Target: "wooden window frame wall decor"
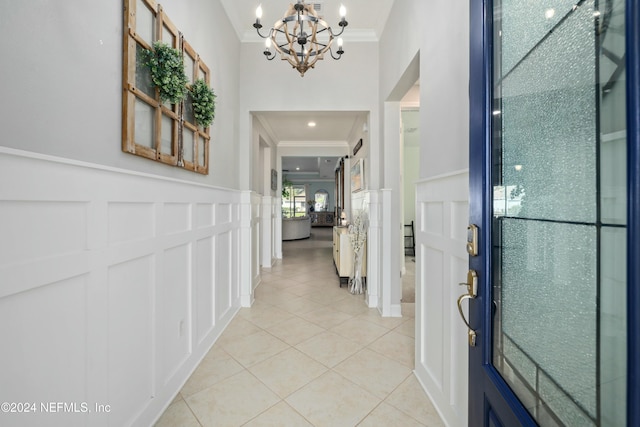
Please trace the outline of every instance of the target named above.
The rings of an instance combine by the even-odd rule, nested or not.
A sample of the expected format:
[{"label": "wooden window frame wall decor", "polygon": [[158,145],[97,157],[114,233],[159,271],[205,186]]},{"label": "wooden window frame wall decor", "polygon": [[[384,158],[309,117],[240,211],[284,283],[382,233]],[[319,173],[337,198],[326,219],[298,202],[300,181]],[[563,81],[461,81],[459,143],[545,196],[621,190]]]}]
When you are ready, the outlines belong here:
[{"label": "wooden window frame wall decor", "polygon": [[[187,89],[198,79],[203,79],[210,88],[210,70],[190,44],[186,41],[181,33],[164,12],[160,4],[156,4],[154,0],[124,0],[123,82],[122,151],[140,156],[166,164],[203,174],[208,174],[209,168],[210,126],[203,128],[195,123],[190,94],[188,90],[183,101],[177,104],[160,101],[159,91],[151,82],[150,73],[141,62],[142,49],[153,50],[152,44],[158,40],[182,52],[186,73],[189,80]],[[152,120],[144,121],[144,110]]]}]

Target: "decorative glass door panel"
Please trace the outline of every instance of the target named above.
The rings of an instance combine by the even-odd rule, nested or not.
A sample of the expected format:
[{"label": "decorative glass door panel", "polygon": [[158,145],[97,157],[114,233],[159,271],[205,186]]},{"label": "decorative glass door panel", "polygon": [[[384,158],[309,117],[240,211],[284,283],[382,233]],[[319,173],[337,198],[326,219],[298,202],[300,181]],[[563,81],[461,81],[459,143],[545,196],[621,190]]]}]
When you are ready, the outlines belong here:
[{"label": "decorative glass door panel", "polygon": [[493,38],[492,165],[493,203],[491,277],[493,313],[492,363],[537,424],[545,426],[625,425],[626,415],[626,296],[626,136],[624,63],[624,1],[547,1],[495,0]]}]

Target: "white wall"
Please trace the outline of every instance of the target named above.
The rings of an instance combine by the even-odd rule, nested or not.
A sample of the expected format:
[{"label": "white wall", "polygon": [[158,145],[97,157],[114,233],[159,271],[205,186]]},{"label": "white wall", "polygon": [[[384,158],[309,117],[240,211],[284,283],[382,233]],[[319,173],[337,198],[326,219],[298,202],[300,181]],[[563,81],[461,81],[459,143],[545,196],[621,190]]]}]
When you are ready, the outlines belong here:
[{"label": "white wall", "polygon": [[420,166],[420,151],[419,147],[404,146],[403,167],[403,172],[404,212],[404,224],[409,224],[416,219],[416,206],[415,187],[419,176]]},{"label": "white wall", "polygon": [[[402,119],[403,135],[403,145],[402,149],[403,159],[402,179],[404,208],[403,211],[404,224],[409,224],[415,220],[415,185],[419,178],[420,170],[420,149],[419,145],[420,141],[419,116],[419,105],[412,105],[410,109],[405,107],[406,97],[403,101]],[[419,98],[419,90],[417,94]]]},{"label": "white wall", "polygon": [[211,132],[210,175],[204,176],[121,152],[123,5],[122,1],[95,2],[90,5],[80,0],[68,0],[63,2],[30,2],[0,1],[0,52],[3,58],[0,91],[8,101],[0,105],[0,121],[3,133],[0,145],[99,164],[232,188],[240,188],[236,172],[238,161],[237,134],[238,82],[239,73],[237,53],[240,45],[219,1],[193,0],[186,4],[178,0],[161,1],[166,13],[211,69],[211,84],[216,94],[216,116]]},{"label": "white wall", "polygon": [[[0,2],[0,91],[7,101],[0,106],[0,236],[0,334],[3,338],[3,350],[0,354],[0,397],[2,401],[83,402],[111,405],[110,414],[50,414],[10,420],[13,425],[150,425],[160,415],[240,305],[242,261],[255,268],[257,255],[241,239],[242,229],[256,223],[255,197],[248,196],[250,208],[241,218],[243,196],[240,192],[238,132],[239,43],[218,0],[162,1],[162,7],[211,69],[211,84],[217,96],[210,155],[210,175],[204,176],[121,152],[123,1],[91,2],[72,0],[62,2]],[[243,298],[251,298],[251,281],[256,279],[250,273]]]},{"label": "white wall", "polygon": [[[417,197],[416,352],[416,375],[448,426],[467,426],[467,393],[466,334],[458,315],[454,297],[458,287],[457,283],[466,277],[466,258],[464,254],[464,234],[466,230],[468,193],[468,42],[468,1],[460,0],[405,0],[395,2],[380,44],[382,60],[380,70],[380,103],[400,100],[404,94],[407,74],[412,72],[412,62],[419,54],[420,97],[420,175],[422,179],[417,189]],[[385,129],[385,135],[393,135],[393,130]],[[396,120],[392,116],[390,122],[385,121],[384,127]]]},{"label": "white wall", "polygon": [[421,178],[436,176],[468,168],[469,128],[469,10],[468,1],[460,0],[449,1],[440,0],[429,2],[428,11],[423,16],[432,17],[432,22],[423,32],[420,62],[421,84],[421,100],[420,104],[421,124],[421,139],[427,143],[421,147]]},{"label": "white wall", "polygon": [[[262,53],[265,46],[261,43],[243,43],[241,47],[240,110],[240,156],[252,164],[256,162],[255,142],[252,137],[252,111],[373,111],[377,118],[378,104],[378,75],[377,71],[378,51],[376,43],[351,43],[352,48],[347,48],[341,60],[325,59],[316,63],[316,68],[309,71],[303,77],[287,63],[279,60],[267,61]],[[241,170],[241,188],[261,191],[253,177],[254,167]],[[378,126],[377,119],[373,124],[369,124],[370,129]],[[371,143],[378,144],[377,139]]]}]

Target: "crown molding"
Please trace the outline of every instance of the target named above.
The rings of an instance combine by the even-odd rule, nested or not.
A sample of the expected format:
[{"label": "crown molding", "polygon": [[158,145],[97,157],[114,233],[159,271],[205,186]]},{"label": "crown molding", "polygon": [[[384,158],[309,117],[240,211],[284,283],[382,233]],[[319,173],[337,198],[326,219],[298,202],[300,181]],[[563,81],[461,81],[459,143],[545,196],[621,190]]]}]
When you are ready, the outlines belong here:
[{"label": "crown molding", "polygon": [[348,142],[344,141],[282,141],[277,144],[277,148],[283,148],[314,147],[320,147],[343,148],[349,148]]}]

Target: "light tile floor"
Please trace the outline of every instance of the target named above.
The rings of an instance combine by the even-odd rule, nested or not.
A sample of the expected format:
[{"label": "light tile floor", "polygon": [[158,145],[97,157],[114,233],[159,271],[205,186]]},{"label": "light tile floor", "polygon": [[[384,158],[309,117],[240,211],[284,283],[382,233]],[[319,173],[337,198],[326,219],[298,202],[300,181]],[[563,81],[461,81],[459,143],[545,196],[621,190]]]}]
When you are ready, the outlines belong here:
[{"label": "light tile floor", "polygon": [[333,427],[364,426],[443,426],[441,420],[413,374],[414,360],[414,304],[403,304],[403,318],[381,318],[376,310],[365,307],[363,295],[350,295],[346,286],[340,287],[332,261],[331,228],[314,228],[310,239],[283,243],[283,259],[270,269],[263,270],[262,282],[256,290],[256,301],[252,308],[243,308],[229,325],[162,416],[155,426],[329,426]]}]

